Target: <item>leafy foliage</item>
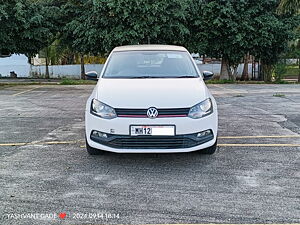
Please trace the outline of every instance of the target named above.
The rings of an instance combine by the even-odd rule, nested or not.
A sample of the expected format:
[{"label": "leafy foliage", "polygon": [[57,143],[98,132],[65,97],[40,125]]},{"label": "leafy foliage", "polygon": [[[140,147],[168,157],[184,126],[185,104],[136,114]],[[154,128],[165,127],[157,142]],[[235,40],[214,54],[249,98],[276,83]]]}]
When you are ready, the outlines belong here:
[{"label": "leafy foliage", "polygon": [[188,7],[191,0],[177,0],[163,1],[141,0],[132,1],[130,0],[90,0],[85,1],[75,0],[68,2],[65,7],[66,12],[73,19],[66,24],[63,37],[65,41],[71,44],[72,48],[79,52],[86,53],[92,53],[96,54],[109,52],[113,48],[118,45],[155,43],[164,44],[183,44],[183,40],[185,35],[189,34],[189,30],[185,25]]},{"label": "leafy foliage", "polygon": [[20,53],[30,55],[37,53],[40,49],[49,44],[49,40],[53,38],[58,27],[53,22],[55,11],[42,6],[39,2],[37,2],[26,0],[0,0],[0,53],[10,54],[15,53]]},{"label": "leafy foliage", "polygon": [[278,8],[278,12],[281,13],[292,13],[294,14],[299,13],[300,9],[300,0],[281,0],[280,3],[279,7]]},{"label": "leafy foliage", "polygon": [[[230,1],[208,1],[205,3],[199,2],[197,11],[199,15],[193,28],[191,37],[195,41],[202,44],[200,45],[202,51],[211,56],[219,58],[224,57],[228,59],[230,64],[234,64],[244,56],[243,48],[245,48],[247,44],[245,38],[246,33],[242,31],[244,21],[242,18],[242,13],[244,6],[238,2],[228,0]],[[197,46],[197,43],[194,44],[192,40],[189,42],[193,43],[193,46]]]},{"label": "leafy foliage", "polygon": [[241,61],[244,55],[248,54],[253,55],[262,60],[263,64],[271,65],[275,64],[279,56],[286,48],[288,40],[292,39],[293,35],[293,28],[299,24],[299,18],[295,17],[279,16],[275,13],[279,2],[276,0],[258,0],[260,1],[244,0],[239,1],[233,0],[222,1],[216,0],[209,0],[205,1],[198,1],[195,8],[190,9],[192,14],[199,14],[193,16],[190,22],[192,34],[193,39],[189,41],[191,50],[198,46],[197,51],[219,58],[223,58],[230,67],[235,68]]},{"label": "leafy foliage", "polygon": [[[265,66],[264,71],[269,74],[281,53],[286,50],[288,41],[293,39],[293,29],[299,25],[299,15],[281,15],[275,14],[279,4],[278,0],[181,0],[158,1],[148,0],[19,0],[0,0],[0,53],[23,53],[30,55],[37,53],[40,49],[50,46],[50,53],[71,52],[73,56],[78,53],[83,60],[83,54],[106,54],[118,45],[155,43],[156,44],[173,44],[186,46],[192,51],[218,58],[222,57],[231,69],[236,68],[246,54],[250,54],[261,60]],[[55,49],[55,43],[59,43],[61,49]],[[280,2],[289,1],[300,1],[298,0],[283,0]]]},{"label": "leafy foliage", "polygon": [[274,67],[274,73],[275,81],[277,81],[277,82],[282,80],[283,76],[286,72],[287,71],[287,67],[285,63],[281,62],[279,63],[277,63]]}]

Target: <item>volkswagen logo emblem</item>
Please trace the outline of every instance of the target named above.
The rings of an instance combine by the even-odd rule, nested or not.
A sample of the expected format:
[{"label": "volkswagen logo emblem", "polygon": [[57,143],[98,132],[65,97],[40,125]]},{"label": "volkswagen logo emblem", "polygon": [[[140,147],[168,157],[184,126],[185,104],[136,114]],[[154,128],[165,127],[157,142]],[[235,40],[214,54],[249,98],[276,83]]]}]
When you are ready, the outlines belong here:
[{"label": "volkswagen logo emblem", "polygon": [[158,110],[156,108],[152,107],[147,110],[147,114],[148,118],[154,119],[155,118],[158,116]]}]

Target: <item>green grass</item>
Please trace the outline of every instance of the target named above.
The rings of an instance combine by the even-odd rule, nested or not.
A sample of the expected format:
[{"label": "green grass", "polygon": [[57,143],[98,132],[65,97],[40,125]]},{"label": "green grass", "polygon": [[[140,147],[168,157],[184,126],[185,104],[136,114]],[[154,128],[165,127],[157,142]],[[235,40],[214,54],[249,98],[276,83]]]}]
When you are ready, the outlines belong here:
[{"label": "green grass", "polygon": [[78,80],[68,79],[64,79],[58,84],[63,85],[95,85],[96,83],[96,81],[86,80]]},{"label": "green grass", "polygon": [[297,78],[299,74],[299,66],[295,65],[289,65],[291,66],[287,66],[287,70],[286,73],[282,76],[285,77],[292,77]]},{"label": "green grass", "polygon": [[283,94],[277,93],[272,95],[274,96],[272,97],[281,97],[281,98],[286,96]]},{"label": "green grass", "polygon": [[291,82],[289,82],[282,80],[278,80],[280,81],[275,81],[272,83],[277,84],[291,84]]},{"label": "green grass", "polygon": [[[43,81],[35,82],[2,82],[1,84],[1,78],[0,81],[0,87],[1,89],[12,86],[33,85],[95,85],[96,81],[89,80],[85,80],[71,79],[66,78],[61,80],[56,80],[56,82],[47,82],[47,80]],[[241,81],[221,80],[207,80],[209,81],[204,81],[208,84],[296,84],[294,83],[283,81],[273,82],[253,81]]]},{"label": "green grass", "polygon": [[257,81],[251,81],[253,80],[245,81],[239,81],[223,80],[209,80],[204,82],[207,84],[294,84],[296,83],[297,85],[297,82],[290,82],[282,80],[278,81],[271,82]]},{"label": "green grass", "polygon": [[266,82],[262,81],[251,81],[253,80],[245,81],[239,81],[223,80],[209,80],[204,82],[207,84],[266,84]]},{"label": "green grass", "polygon": [[229,80],[209,80],[205,82],[208,84],[233,84],[237,82],[230,80]]}]

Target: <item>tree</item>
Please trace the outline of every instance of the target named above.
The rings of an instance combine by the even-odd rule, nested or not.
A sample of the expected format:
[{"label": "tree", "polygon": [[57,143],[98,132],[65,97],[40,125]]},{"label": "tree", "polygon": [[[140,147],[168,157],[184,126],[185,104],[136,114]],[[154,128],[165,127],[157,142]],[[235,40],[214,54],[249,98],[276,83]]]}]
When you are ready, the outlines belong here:
[{"label": "tree", "polygon": [[241,78],[242,81],[249,80],[249,75],[248,71],[249,67],[248,66],[249,54],[246,54],[244,57],[244,66]]},{"label": "tree", "polygon": [[191,10],[194,20],[190,21],[193,40],[189,41],[193,47],[199,43],[203,52],[210,56],[218,58],[222,57],[221,75],[221,79],[235,79],[235,73],[238,65],[246,54],[254,55],[262,61],[265,80],[271,80],[271,71],[279,56],[286,48],[288,40],[291,40],[293,36],[293,29],[299,21],[294,17],[287,17],[276,15],[276,9],[278,5],[278,0],[261,0],[257,1],[247,0],[238,1],[234,0],[223,1],[213,0],[207,0],[205,1],[198,1],[198,4],[192,6],[197,8]]},{"label": "tree", "polygon": [[47,44],[43,50],[45,52],[46,64],[46,71],[45,78],[50,78],[49,69],[49,63],[53,64],[54,60],[56,60],[57,47],[57,43],[59,43],[59,40],[58,40],[61,29],[65,23],[64,12],[63,14],[61,6],[66,1],[62,0],[61,1],[47,0],[30,0],[37,3],[40,8],[40,12],[43,16],[44,20],[48,22],[51,34],[51,35],[48,36],[46,40]]},{"label": "tree", "polygon": [[297,38],[289,43],[289,47],[287,52],[285,56],[286,58],[290,58],[297,59],[298,67],[298,81],[300,84],[300,30],[299,27],[296,31],[296,36]]},{"label": "tree", "polygon": [[[187,14],[187,10],[192,0],[177,0],[163,1],[141,0],[132,1],[124,0],[89,0],[85,1],[79,0],[75,0],[66,2],[64,9],[69,18],[73,18],[64,27],[62,36],[63,42],[76,52],[82,55],[87,54],[101,55],[106,54],[111,51],[114,47],[121,45],[136,44],[146,44],[150,43],[163,44],[184,44],[184,38],[189,32],[185,22]],[[82,78],[84,73],[82,69]]]},{"label": "tree", "polygon": [[[66,20],[66,22],[63,27],[60,39],[62,44],[68,49],[75,53],[80,55],[81,73],[81,79],[85,79],[84,55],[93,52],[97,52],[102,42],[98,42],[101,35],[101,31],[99,32],[93,28],[94,26],[94,17],[96,17],[93,1],[91,0],[84,1],[82,0],[69,0],[64,2],[61,6],[63,10]],[[103,52],[102,50],[98,53]]]},{"label": "tree", "polygon": [[27,56],[31,56],[37,53],[39,50],[48,45],[48,41],[53,35],[52,29],[56,27],[51,23],[50,17],[46,17],[47,13],[45,15],[43,8],[39,2],[37,2],[26,0],[0,0],[0,53],[13,54],[15,53],[20,54],[26,54]]},{"label": "tree", "polygon": [[[54,41],[59,30],[59,25],[57,17],[61,13],[58,12],[59,8],[48,5],[46,0],[42,1],[36,0],[12,0],[10,1],[0,0],[1,4],[0,5],[0,53],[13,54],[13,53],[26,55],[30,58],[36,54],[42,49],[49,46]],[[46,78],[49,78],[48,61],[48,57],[46,57]],[[46,48],[46,56],[48,56],[48,48]]]},{"label": "tree", "polygon": [[[281,0],[280,4],[278,8],[278,12],[281,14],[299,14],[300,12],[300,0]],[[299,30],[300,30],[298,25],[298,29],[296,31],[297,39],[292,42],[290,46],[288,54],[298,59],[299,68],[298,77],[298,81],[300,84],[300,47]]]},{"label": "tree", "polygon": [[189,22],[191,27],[189,28],[192,32],[190,43],[190,47],[193,48],[199,43],[200,48],[196,49],[200,50],[211,57],[222,58],[221,75],[221,79],[229,79],[234,80],[237,72],[237,68],[242,59],[249,51],[249,39],[247,36],[250,31],[248,27],[248,19],[245,14],[247,7],[247,1],[240,1],[230,0],[226,1],[209,0],[205,1],[198,1],[196,5],[192,5],[191,13],[193,18],[197,18]]},{"label": "tree", "polygon": [[253,42],[253,49],[251,52],[251,54],[260,59],[262,64],[262,71],[263,77],[265,81],[271,81],[273,68],[279,59],[282,53],[284,53],[288,48],[288,42],[294,39],[295,35],[294,30],[300,24],[299,16],[287,15],[279,15],[275,12],[278,6],[278,1],[275,0],[271,1],[265,1],[263,5],[257,10],[257,14],[252,21],[252,25],[256,30],[252,38],[257,42]]},{"label": "tree", "polygon": [[161,44],[183,44],[185,36],[189,34],[189,31],[185,21],[189,15],[187,12],[189,5],[192,4],[192,0],[175,0],[163,1],[141,0],[132,1],[124,0],[96,0],[95,7],[98,17],[98,24],[102,24],[102,27],[96,27],[99,29],[103,29],[105,40],[106,50],[110,50],[117,45],[136,44],[146,44],[150,43]]},{"label": "tree", "polygon": [[300,7],[300,0],[281,0],[278,8],[278,12],[282,14],[288,13],[295,14],[299,13]]}]

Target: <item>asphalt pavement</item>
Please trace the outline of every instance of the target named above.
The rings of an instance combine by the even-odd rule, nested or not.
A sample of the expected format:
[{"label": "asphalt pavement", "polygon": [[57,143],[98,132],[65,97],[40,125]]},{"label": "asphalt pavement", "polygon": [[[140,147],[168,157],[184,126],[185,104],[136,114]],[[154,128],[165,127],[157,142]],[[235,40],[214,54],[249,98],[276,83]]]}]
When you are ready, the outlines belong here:
[{"label": "asphalt pavement", "polygon": [[37,85],[0,87],[0,224],[147,224],[176,223],[227,223],[257,224],[300,223],[300,85],[293,84],[287,85],[239,85],[233,84],[221,85],[208,85],[217,100],[219,113],[219,150],[213,157],[196,153],[180,154],[119,154],[109,153],[99,156],[89,156],[86,152],[84,144],[84,109],[86,101],[93,89],[93,85],[64,86],[56,85]]}]

